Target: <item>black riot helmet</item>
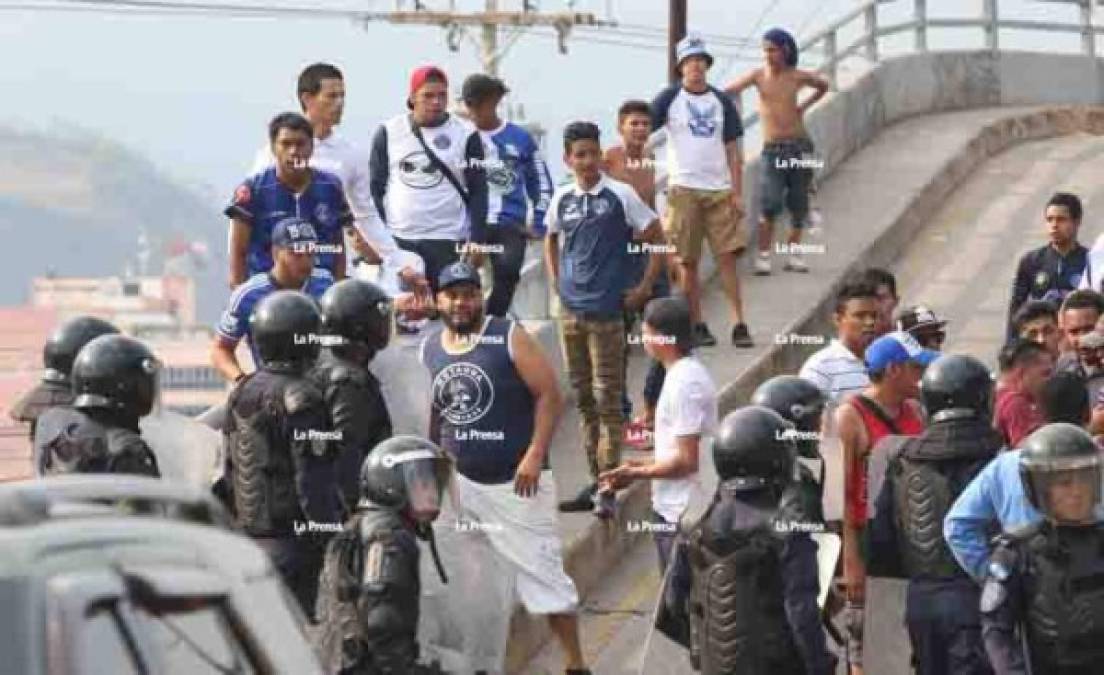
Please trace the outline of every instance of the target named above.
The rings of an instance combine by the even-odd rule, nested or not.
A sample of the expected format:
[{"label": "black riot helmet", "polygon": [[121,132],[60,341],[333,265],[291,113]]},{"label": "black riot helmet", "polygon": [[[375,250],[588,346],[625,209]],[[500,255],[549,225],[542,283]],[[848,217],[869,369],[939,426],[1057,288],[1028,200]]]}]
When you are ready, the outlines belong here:
[{"label": "black riot helmet", "polygon": [[118,329],[109,322],[90,316],[79,316],[65,322],[53,332],[44,345],[43,356],[45,371],[43,379],[49,382],[68,385],[74,360],[82,347],[95,338],[102,335],[119,333]]},{"label": "black riot helmet", "polygon": [[819,457],[818,444],[818,435],[820,431],[822,415],[827,399],[821,389],[807,379],[791,375],[779,375],[764,382],[754,391],[750,404],[769,408],[794,425],[798,453],[803,457],[814,458]]},{"label": "black riot helmet", "polygon": [[[1085,430],[1072,424],[1060,422],[1046,425],[1032,433],[1022,442],[1019,468],[1022,483],[1029,502],[1049,519],[1060,524],[1085,524],[1094,520],[1094,508],[1101,503],[1101,450]],[[1065,489],[1065,494],[1056,498],[1057,489]]]},{"label": "black riot helmet", "polygon": [[390,438],[376,445],[363,460],[360,472],[361,506],[374,505],[405,512],[416,521],[424,523],[432,522],[440,512],[441,497],[451,478],[452,458],[432,441],[409,435],[403,435]]},{"label": "black riot helmet", "polygon": [[290,290],[278,290],[263,298],[250,317],[251,339],[261,362],[257,367],[274,371],[300,373],[309,368],[316,359],[323,341],[320,334],[321,318],[317,305],[310,297],[298,291]]},{"label": "black riot helmet", "polygon": [[968,355],[948,354],[939,357],[926,368],[920,383],[921,400],[932,422],[961,417],[971,417],[988,420],[992,413],[993,389],[993,378],[988,368],[979,360]]},{"label": "black riot helmet", "polygon": [[99,409],[120,414],[129,418],[140,418],[150,413],[157,396],[161,364],[151,350],[139,340],[119,334],[108,334],[93,339],[80,350],[73,364],[71,376],[75,407],[79,409]]},{"label": "black riot helmet", "polygon": [[729,413],[722,421],[713,445],[713,459],[720,480],[732,482],[736,487],[748,490],[755,490],[772,486],[780,488],[793,478],[796,447],[793,434],[794,425],[769,408],[753,405]]},{"label": "black riot helmet", "polygon": [[392,321],[392,302],[385,292],[375,284],[357,279],[346,279],[328,288],[319,301],[322,318],[322,332],[329,336],[340,337],[342,344],[334,344],[334,351],[344,355],[347,346],[361,346],[368,351],[364,360],[370,360],[374,354],[383,349],[390,341]]}]

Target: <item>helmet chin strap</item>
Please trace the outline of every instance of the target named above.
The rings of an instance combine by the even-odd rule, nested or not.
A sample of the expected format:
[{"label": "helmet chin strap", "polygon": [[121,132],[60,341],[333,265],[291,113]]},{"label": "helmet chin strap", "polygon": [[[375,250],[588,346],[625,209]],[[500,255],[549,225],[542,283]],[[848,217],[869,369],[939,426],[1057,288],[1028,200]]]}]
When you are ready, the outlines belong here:
[{"label": "helmet chin strap", "polygon": [[428,542],[435,565],[437,571],[442,583],[448,584],[448,578],[442,564],[437,547],[433,528],[431,523],[417,522],[414,526],[415,533],[420,538]]}]

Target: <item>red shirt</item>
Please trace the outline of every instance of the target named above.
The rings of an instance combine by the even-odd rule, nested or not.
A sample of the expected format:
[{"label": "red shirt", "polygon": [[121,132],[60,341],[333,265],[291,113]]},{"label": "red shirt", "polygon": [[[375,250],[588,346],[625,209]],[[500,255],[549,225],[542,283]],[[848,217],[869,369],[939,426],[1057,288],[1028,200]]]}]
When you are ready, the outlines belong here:
[{"label": "red shirt", "polygon": [[[896,430],[892,429],[863,402],[854,397],[848,401],[862,419],[869,441],[868,448],[873,449],[881,439],[889,435],[917,436],[924,431],[924,422],[913,406],[906,403],[902,405],[897,416],[892,420]],[[865,525],[867,518],[868,493],[867,489],[868,473],[868,462],[865,458],[847,467],[845,478],[845,518],[849,523],[859,526]]]},{"label": "red shirt", "polygon": [[1038,406],[1026,392],[1010,387],[1000,387],[996,393],[996,402],[994,416],[994,427],[1004,438],[1009,449],[1016,448],[1021,441],[1032,432],[1043,425],[1045,421]]}]

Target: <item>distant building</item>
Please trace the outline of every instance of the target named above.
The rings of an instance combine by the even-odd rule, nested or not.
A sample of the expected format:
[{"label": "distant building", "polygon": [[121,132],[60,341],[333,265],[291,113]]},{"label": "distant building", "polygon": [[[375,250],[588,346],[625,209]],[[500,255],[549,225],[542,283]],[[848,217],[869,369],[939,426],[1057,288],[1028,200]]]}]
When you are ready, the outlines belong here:
[{"label": "distant building", "polygon": [[[189,416],[197,415],[211,406],[224,402],[227,390],[226,381],[210,366],[209,349],[213,334],[211,327],[196,325],[196,293],[194,280],[187,276],[168,274],[163,276],[39,277],[32,280],[29,305],[0,309],[0,474],[11,478],[11,462],[26,461],[29,451],[25,427],[11,420],[9,411],[14,399],[35,385],[41,375],[43,344],[53,330],[62,322],[76,315],[93,315],[112,322],[125,333],[144,340],[162,361],[161,402],[167,409]],[[248,363],[248,356],[242,355],[243,363]]]},{"label": "distant building", "polygon": [[173,333],[193,326],[196,321],[195,283],[190,277],[167,275],[139,277],[36,277],[32,282],[30,305],[37,308],[52,308],[61,315],[89,314],[103,317],[119,326],[125,332],[139,336],[149,333]]}]

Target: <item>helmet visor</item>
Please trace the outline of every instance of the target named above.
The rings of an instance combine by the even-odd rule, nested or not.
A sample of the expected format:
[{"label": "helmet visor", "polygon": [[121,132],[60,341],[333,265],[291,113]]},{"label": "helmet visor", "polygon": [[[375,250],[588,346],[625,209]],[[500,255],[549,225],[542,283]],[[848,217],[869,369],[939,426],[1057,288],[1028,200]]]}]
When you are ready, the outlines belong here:
[{"label": "helmet visor", "polygon": [[1102,477],[1099,457],[1079,458],[1048,460],[1043,467],[1038,463],[1026,465],[1033,489],[1038,498],[1040,508],[1050,519],[1059,523],[1080,524],[1093,522],[1096,508],[1100,504],[1102,489]]},{"label": "helmet visor", "polygon": [[436,519],[441,510],[443,492],[451,480],[452,464],[446,459],[427,452],[426,456],[405,461],[400,466],[407,496],[409,515],[414,519],[421,522],[431,522]]}]

